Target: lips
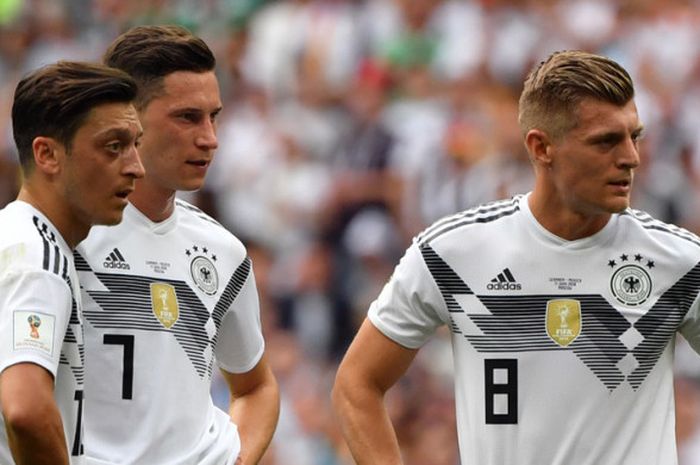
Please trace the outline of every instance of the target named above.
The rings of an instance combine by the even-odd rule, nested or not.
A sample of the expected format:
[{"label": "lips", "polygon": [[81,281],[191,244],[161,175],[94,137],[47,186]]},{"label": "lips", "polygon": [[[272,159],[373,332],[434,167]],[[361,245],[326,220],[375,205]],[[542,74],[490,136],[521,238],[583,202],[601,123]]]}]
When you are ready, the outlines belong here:
[{"label": "lips", "polygon": [[200,167],[205,167],[209,165],[210,161],[211,160],[190,160],[186,162],[188,164]]},{"label": "lips", "polygon": [[125,199],[132,193],[134,189],[132,188],[127,188],[122,190],[121,190],[116,193],[116,196],[120,198]]}]

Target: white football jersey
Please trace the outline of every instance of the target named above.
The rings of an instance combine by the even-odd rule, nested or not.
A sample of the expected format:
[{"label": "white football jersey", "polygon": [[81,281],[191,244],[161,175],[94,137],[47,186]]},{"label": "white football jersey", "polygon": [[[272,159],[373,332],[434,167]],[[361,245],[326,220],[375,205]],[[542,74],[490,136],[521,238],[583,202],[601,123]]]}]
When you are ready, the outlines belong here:
[{"label": "white football jersey", "polygon": [[76,251],[76,265],[83,290],[86,348],[86,410],[94,409],[85,419],[85,445],[88,464],[225,464],[234,462],[240,449],[237,429],[227,414],[214,406],[210,393],[212,371],[215,363],[226,372],[241,373],[251,370],[262,357],[264,346],[261,330],[258,297],[250,260],[242,243],[215,221],[188,203],[176,199],[175,211],[168,220],[154,224],[132,205],[127,205],[122,223],[111,227],[95,227]]},{"label": "white football jersey", "polygon": [[[53,375],[55,400],[61,415],[68,453],[73,464],[83,464],[82,430],[84,358],[80,295],[71,249],[48,219],[34,207],[22,201],[14,201],[0,211],[0,372],[15,364],[29,362],[43,367]],[[0,464],[13,464],[9,448],[4,424],[0,431]]]},{"label": "white football jersey", "polygon": [[487,204],[444,219],[417,236],[376,301],[370,307],[369,318],[380,331],[403,346],[418,349],[441,324],[450,329],[454,360],[457,425],[462,463],[485,465],[676,465],[672,368],[675,334],[679,330],[698,351],[700,344],[698,293],[700,289],[700,239],[693,234],[631,209],[614,216],[600,232],[580,240],[566,241],[548,232],[536,221],[528,206],[528,196],[517,196],[510,200]]}]

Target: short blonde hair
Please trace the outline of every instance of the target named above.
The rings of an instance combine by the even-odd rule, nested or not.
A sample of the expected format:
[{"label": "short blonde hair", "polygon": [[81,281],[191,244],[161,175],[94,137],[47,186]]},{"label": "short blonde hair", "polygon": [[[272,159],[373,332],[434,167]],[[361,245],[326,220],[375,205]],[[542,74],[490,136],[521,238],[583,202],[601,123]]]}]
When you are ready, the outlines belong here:
[{"label": "short blonde hair", "polygon": [[555,139],[561,137],[578,124],[576,111],[581,99],[591,98],[622,106],[634,98],[634,89],[632,79],[626,70],[612,59],[582,51],[575,50],[555,52],[533,69],[527,78],[519,102],[519,122],[523,135],[535,128],[542,130]]}]

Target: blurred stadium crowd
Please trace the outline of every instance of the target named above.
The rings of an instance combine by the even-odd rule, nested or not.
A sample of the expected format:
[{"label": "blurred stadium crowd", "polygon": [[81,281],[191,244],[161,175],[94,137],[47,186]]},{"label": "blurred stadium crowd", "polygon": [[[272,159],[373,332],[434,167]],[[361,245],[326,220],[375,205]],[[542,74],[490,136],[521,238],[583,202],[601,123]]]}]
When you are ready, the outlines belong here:
[{"label": "blurred stadium crowd", "polygon": [[[479,203],[528,191],[533,177],[517,124],[517,99],[527,70],[553,50],[580,48],[610,56],[628,68],[636,83],[638,108],[646,129],[642,152],[643,163],[636,176],[633,206],[699,233],[700,225],[700,0],[691,0],[165,0],[0,0],[0,203],[13,198],[17,185],[17,165],[9,120],[13,89],[21,74],[56,59],[97,60],[110,41],[129,25],[178,22],[202,36],[217,54],[224,109],[219,121],[219,148],[204,191],[186,196],[243,239],[249,249],[257,279],[269,356],[282,389],[283,407],[279,427],[264,465],[344,465],[352,463],[330,414],[329,393],[338,360],[412,236],[441,216]],[[393,391],[389,400],[408,465],[457,465],[449,343],[440,336],[422,350],[409,373]],[[679,347],[678,411],[681,465],[700,464],[700,362]],[[216,402],[226,403],[225,386],[215,385]]]}]

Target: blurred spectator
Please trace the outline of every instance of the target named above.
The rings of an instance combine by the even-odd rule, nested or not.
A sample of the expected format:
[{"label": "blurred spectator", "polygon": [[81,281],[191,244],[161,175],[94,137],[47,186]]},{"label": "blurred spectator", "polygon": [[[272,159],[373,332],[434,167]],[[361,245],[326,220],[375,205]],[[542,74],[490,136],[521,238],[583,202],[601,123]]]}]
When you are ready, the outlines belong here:
[{"label": "blurred spectator", "polygon": [[[284,397],[280,431],[263,465],[344,465],[352,463],[329,414],[327,394],[337,360],[410,239],[431,221],[481,202],[521,193],[531,185],[532,171],[517,123],[517,98],[526,69],[555,49],[580,48],[613,56],[632,72],[645,133],[632,206],[650,211],[655,217],[700,231],[700,0],[202,0],[0,0],[0,203],[14,198],[18,181],[9,117],[13,90],[21,75],[39,64],[61,58],[97,59],[109,41],[133,24],[176,22],[196,30],[218,54],[224,110],[219,121],[219,149],[206,186],[193,200],[247,242],[258,282],[264,329]],[[391,393],[392,415],[401,419],[399,429],[407,465],[457,465],[454,423],[449,377],[449,360],[442,341],[422,351],[409,378]],[[700,464],[699,371],[690,370],[677,385],[680,465]]]}]

